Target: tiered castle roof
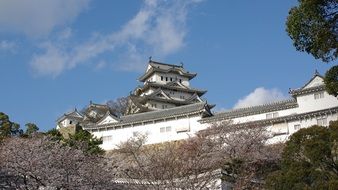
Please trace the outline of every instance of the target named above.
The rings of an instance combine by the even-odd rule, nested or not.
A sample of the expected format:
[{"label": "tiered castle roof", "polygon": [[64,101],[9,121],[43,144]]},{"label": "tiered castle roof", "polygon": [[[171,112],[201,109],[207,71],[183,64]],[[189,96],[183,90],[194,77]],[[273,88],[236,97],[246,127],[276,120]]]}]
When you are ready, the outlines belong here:
[{"label": "tiered castle roof", "polygon": [[193,78],[198,74],[194,73],[191,73],[187,71],[183,68],[183,64],[179,65],[163,63],[155,61],[154,61],[150,59],[148,65],[148,67],[146,71],[139,79],[140,82],[145,82],[152,74],[157,73],[176,73],[182,76],[190,78],[189,79],[189,80]]},{"label": "tiered castle roof", "polygon": [[303,87],[296,89],[290,89],[289,93],[293,96],[301,95],[305,94],[314,93],[312,92],[317,92],[325,90],[325,86],[323,82],[322,81],[324,80],[323,76],[322,76],[316,71],[314,75]]},{"label": "tiered castle roof", "polygon": [[154,110],[172,108],[174,107],[187,105],[202,102],[204,101],[200,97],[208,91],[190,87],[189,81],[197,75],[196,73],[192,73],[184,69],[183,64],[179,65],[163,63],[155,61],[150,59],[145,73],[139,78],[139,82],[143,82],[143,86],[139,86],[139,87],[135,89],[134,93],[130,95],[129,100],[129,106],[126,114],[131,114],[145,112]]},{"label": "tiered castle roof", "polygon": [[198,113],[203,117],[213,115],[209,110],[215,106],[210,104],[200,98],[208,91],[190,87],[189,81],[197,75],[196,73],[191,73],[183,68],[183,64],[179,65],[162,63],[151,60],[149,60],[147,70],[138,80],[144,84],[136,88],[134,92],[128,98],[128,106],[125,115],[117,118],[111,111],[107,105],[103,104],[96,104],[91,102],[86,109],[81,112],[73,112],[66,114],[56,122],[61,123],[66,117],[78,123],[82,124],[86,128],[96,128],[99,126],[118,126],[131,123],[149,121],[154,119],[159,120],[165,118],[179,117],[183,115],[186,116]]},{"label": "tiered castle roof", "polygon": [[143,91],[145,91],[152,87],[157,88],[172,90],[174,90],[186,92],[191,93],[195,93],[199,96],[205,95],[204,94],[208,91],[204,90],[190,87],[184,85],[178,81],[172,81],[168,83],[163,85],[164,84],[159,84],[155,82],[148,82],[143,86],[140,89]]}]

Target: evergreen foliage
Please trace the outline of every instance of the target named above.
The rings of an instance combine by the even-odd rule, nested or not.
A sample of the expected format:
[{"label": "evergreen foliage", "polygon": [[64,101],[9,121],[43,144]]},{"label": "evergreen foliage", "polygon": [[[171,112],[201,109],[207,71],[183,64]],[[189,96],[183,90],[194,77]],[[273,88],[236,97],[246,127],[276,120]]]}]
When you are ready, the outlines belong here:
[{"label": "evergreen foliage", "polygon": [[30,136],[31,135],[39,130],[39,129],[36,124],[32,123],[27,123],[26,125],[25,123],[26,129],[26,130],[25,134]]},{"label": "evergreen foliage", "polygon": [[50,130],[45,133],[48,137],[49,136],[52,141],[55,141],[60,142],[63,138],[62,134],[56,129],[54,128]]},{"label": "evergreen foliage", "polygon": [[76,134],[69,134],[69,137],[67,138],[63,138],[63,142],[67,145],[71,147],[74,147],[78,149],[82,150],[87,153],[92,154],[102,154],[104,153],[103,149],[100,148],[99,145],[102,144],[102,139],[97,138],[87,131],[82,129],[83,128],[79,126],[75,133]]},{"label": "evergreen foliage", "polygon": [[2,112],[0,112],[0,140],[7,137],[16,136],[23,134],[23,132],[20,128],[20,125],[14,122],[10,121],[9,116]]},{"label": "evergreen foliage", "polygon": [[326,91],[330,94],[335,96],[336,98],[338,95],[338,66],[334,66],[326,72],[324,80]]},{"label": "evergreen foliage", "polygon": [[337,0],[298,0],[300,4],[296,7],[293,7],[289,12],[286,24],[286,30],[288,34],[293,41],[294,45],[298,51],[304,51],[312,55],[315,59],[320,59],[325,62],[329,62],[335,60],[338,54],[337,50],[338,44],[337,40],[338,30],[338,26],[337,22],[338,16],[338,4]]},{"label": "evergreen foliage", "polygon": [[273,173],[268,177],[267,184],[267,189],[336,189],[338,186],[338,121],[331,122],[329,127],[315,126],[300,130],[292,135],[290,139],[287,143],[282,155],[281,170]]}]

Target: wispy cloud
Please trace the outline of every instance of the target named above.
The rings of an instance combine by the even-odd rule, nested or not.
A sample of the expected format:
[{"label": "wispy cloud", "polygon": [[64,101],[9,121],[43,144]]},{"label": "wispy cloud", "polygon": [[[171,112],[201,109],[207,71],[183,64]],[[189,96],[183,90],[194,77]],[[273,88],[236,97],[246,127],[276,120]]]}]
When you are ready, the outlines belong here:
[{"label": "wispy cloud", "polygon": [[102,60],[98,62],[95,67],[95,70],[100,70],[106,67],[107,63],[103,60]]},{"label": "wispy cloud", "polygon": [[237,101],[237,102],[234,107],[235,108],[241,108],[246,107],[259,105],[276,101],[286,99],[289,97],[285,95],[280,91],[281,90],[275,88],[273,89],[265,89],[264,87],[260,87],[258,88],[257,88],[252,92],[243,98]]},{"label": "wispy cloud", "polygon": [[[111,32],[110,34],[94,34],[91,39],[71,47],[64,45],[63,40],[58,40],[46,43],[57,45],[41,46],[43,50],[41,54],[35,54],[31,62],[32,69],[40,75],[57,76],[66,70],[72,69],[80,65],[90,61],[99,62],[94,60],[100,55],[107,52],[113,53],[118,51],[117,63],[117,67],[124,70],[133,71],[139,71],[144,69],[145,59],[150,55],[161,58],[173,53],[184,47],[187,30],[186,22],[189,9],[192,5],[201,1],[193,0],[175,0],[171,1],[157,0],[145,0],[142,6],[135,16],[122,26],[120,30]],[[56,59],[59,61],[55,67],[52,61]],[[47,60],[52,52],[51,60]]]},{"label": "wispy cloud", "polygon": [[72,29],[69,27],[66,28],[60,32],[59,36],[58,37],[59,40],[65,40],[69,39],[72,35]]},{"label": "wispy cloud", "polygon": [[16,43],[12,41],[3,40],[1,41],[0,42],[0,51],[7,51],[14,52],[17,46],[17,44]]},{"label": "wispy cloud", "polygon": [[228,111],[229,109],[222,107],[217,107],[216,105],[216,107],[212,109],[212,112],[216,113]]},{"label": "wispy cloud", "polygon": [[39,37],[48,35],[54,28],[59,26],[61,27],[71,22],[84,10],[88,7],[90,0],[23,0],[2,0],[0,3],[0,31],[14,31],[19,33],[23,33],[31,37]]},{"label": "wispy cloud", "polygon": [[48,75],[54,77],[55,77],[61,73],[66,67],[67,62],[69,59],[69,57],[57,47],[50,43],[45,43],[41,45],[45,52],[41,55],[33,55],[32,62],[31,60],[31,65],[35,74],[40,75]]}]

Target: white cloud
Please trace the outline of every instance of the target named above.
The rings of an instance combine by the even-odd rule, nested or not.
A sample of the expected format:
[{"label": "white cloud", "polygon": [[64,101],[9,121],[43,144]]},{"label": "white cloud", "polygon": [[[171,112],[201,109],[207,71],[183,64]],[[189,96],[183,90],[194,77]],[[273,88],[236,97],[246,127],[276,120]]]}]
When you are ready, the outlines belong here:
[{"label": "white cloud", "polygon": [[216,107],[212,109],[212,112],[216,113],[225,112],[229,110],[229,109],[224,107],[220,107],[216,106]]},{"label": "white cloud", "polygon": [[73,21],[83,10],[87,8],[90,0],[0,0],[0,31],[6,30],[7,31],[14,31],[26,34],[30,36],[37,37],[44,36],[51,32],[54,28],[59,26],[63,26]]},{"label": "white cloud", "polygon": [[107,63],[103,60],[102,60],[98,62],[95,67],[95,70],[100,70],[104,68],[105,66],[106,68]]},{"label": "white cloud", "polygon": [[58,39],[59,37],[59,40],[65,40],[69,39],[72,35],[72,29],[69,27],[66,28],[60,32]]},{"label": "white cloud", "polygon": [[285,95],[279,90],[274,88],[275,89],[265,89],[264,87],[260,87],[258,88],[257,88],[252,92],[248,95],[241,99],[235,104],[234,108],[241,108],[246,107],[259,105],[268,103],[280,100],[286,99],[289,97]]},{"label": "white cloud", "polygon": [[12,41],[2,40],[0,43],[0,50],[5,51],[9,51],[13,52],[17,46],[17,45],[16,43]]},{"label": "white cloud", "polygon": [[31,65],[35,74],[55,77],[61,73],[66,67],[66,64],[69,59],[65,53],[60,51],[58,47],[56,47],[50,43],[46,43],[41,45],[45,50],[44,54],[40,55],[34,54],[31,63]]},{"label": "white cloud", "polygon": [[[139,71],[144,69],[145,60],[151,55],[162,58],[177,51],[184,46],[184,41],[187,31],[186,22],[189,6],[197,2],[193,0],[188,0],[182,1],[178,0],[170,1],[145,0],[144,3],[136,15],[118,30],[105,35],[99,34],[94,35],[91,39],[80,44],[76,45],[71,48],[60,45],[56,46],[58,54],[54,54],[61,56],[58,60],[68,60],[63,67],[55,67],[51,64],[53,60],[48,60],[49,46],[45,47],[44,53],[35,55],[30,65],[37,71],[41,71],[45,70],[48,72],[37,72],[42,75],[45,73],[49,75],[55,70],[54,76],[56,76],[65,70],[74,68],[79,65],[93,60],[102,54],[107,52],[112,53],[119,51],[117,59],[120,69],[131,71]],[[60,40],[52,43],[57,44],[62,43]],[[38,64],[34,61],[40,61]],[[44,64],[41,60],[46,61]]]}]

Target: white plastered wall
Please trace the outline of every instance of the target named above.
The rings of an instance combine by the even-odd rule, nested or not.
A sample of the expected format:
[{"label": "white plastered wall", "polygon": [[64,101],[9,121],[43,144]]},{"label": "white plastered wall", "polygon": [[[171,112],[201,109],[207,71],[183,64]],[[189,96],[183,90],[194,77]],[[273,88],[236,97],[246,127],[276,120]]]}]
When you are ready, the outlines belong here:
[{"label": "white plastered wall", "polygon": [[[150,122],[139,125],[135,125],[131,127],[129,126],[124,128],[114,129],[110,129],[99,131],[91,132],[97,137],[103,137],[103,144],[100,146],[105,150],[111,150],[117,147],[117,145],[131,138],[138,133],[143,134],[147,134],[148,138],[147,140],[147,144],[152,144],[184,139],[188,138],[193,135],[198,131],[205,129],[206,125],[198,122],[202,117],[199,115],[188,117],[183,117],[175,119],[165,120],[167,121]],[[160,132],[161,128],[165,128],[170,126],[171,130],[170,131]],[[182,126],[187,128],[190,130],[177,132],[176,130],[181,130]],[[107,141],[104,140],[107,139]]]}]

